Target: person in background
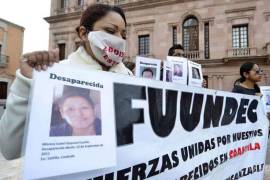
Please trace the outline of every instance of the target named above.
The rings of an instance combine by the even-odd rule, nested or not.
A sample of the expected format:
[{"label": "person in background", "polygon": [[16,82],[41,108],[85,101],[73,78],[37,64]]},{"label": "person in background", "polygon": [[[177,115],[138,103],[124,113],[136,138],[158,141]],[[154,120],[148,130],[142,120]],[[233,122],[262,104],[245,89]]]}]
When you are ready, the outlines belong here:
[{"label": "person in background", "polygon": [[[237,93],[251,95],[262,96],[260,88],[257,83],[261,81],[263,72],[259,67],[258,65],[252,62],[247,62],[243,64],[242,64],[240,68],[240,75],[241,77],[234,82],[234,86],[232,90],[232,92]],[[267,115],[267,116],[270,121],[270,111]]]},{"label": "person in background", "polygon": [[[93,4],[86,9],[83,13],[80,20],[80,24],[76,29],[78,35],[81,41],[81,46],[76,51],[69,55],[67,60],[60,61],[62,64],[66,64],[67,66],[79,68],[84,70],[93,71],[99,70],[102,71],[108,71],[128,75],[132,75],[132,72],[125,67],[122,61],[124,56],[125,49],[126,27],[126,20],[124,12],[120,7],[101,4]],[[19,158],[21,155],[21,150],[25,126],[29,95],[32,82],[32,75],[33,67],[39,71],[45,70],[59,60],[57,52],[40,51],[27,54],[24,55],[21,61],[20,69],[16,71],[16,78],[13,83],[7,101],[7,106],[5,111],[0,120],[0,149],[5,158],[9,160]],[[108,48],[114,48],[116,51],[109,51]],[[113,53],[118,51],[117,55]]]},{"label": "person in background", "polygon": [[[168,56],[184,57],[185,57],[184,49],[182,45],[180,44],[176,44],[174,45],[170,48],[168,52]],[[203,80],[202,87],[207,88],[207,82],[203,77]],[[162,76],[163,76],[163,69],[162,67],[161,74],[161,75]],[[162,79],[162,77],[161,77],[161,81]]]},{"label": "person in background", "polygon": [[[170,48],[168,52],[168,56],[184,57],[184,49],[182,45],[180,44],[176,44],[174,45]],[[163,63],[162,61],[161,68],[160,79],[162,82],[163,78],[163,72],[164,70]]]},{"label": "person in background", "polygon": [[179,44],[176,44],[174,45],[170,48],[168,52],[168,56],[171,56],[184,57],[184,50],[183,46]]}]

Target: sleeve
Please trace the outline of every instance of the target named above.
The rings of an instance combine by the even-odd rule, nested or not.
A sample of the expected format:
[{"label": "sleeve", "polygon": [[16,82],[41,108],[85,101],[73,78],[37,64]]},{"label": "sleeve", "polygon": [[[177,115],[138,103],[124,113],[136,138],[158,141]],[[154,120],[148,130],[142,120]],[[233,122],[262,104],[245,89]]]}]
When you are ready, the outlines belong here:
[{"label": "sleeve", "polygon": [[25,77],[20,73],[20,70],[16,70],[16,77],[10,89],[9,95],[7,99],[6,109],[0,120],[0,148],[3,155],[6,159],[10,160],[18,158],[21,156],[21,150],[23,138],[25,124],[27,111],[28,101],[29,94],[32,80]]}]

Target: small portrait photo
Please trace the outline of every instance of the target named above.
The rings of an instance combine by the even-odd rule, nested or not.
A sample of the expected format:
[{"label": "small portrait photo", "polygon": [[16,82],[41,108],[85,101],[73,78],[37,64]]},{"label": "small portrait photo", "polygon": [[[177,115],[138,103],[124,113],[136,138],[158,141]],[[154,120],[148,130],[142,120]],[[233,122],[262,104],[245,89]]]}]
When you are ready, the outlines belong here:
[{"label": "small portrait photo", "polygon": [[140,71],[141,77],[143,77],[149,79],[156,79],[156,71],[157,69],[153,67],[147,67],[141,66]]},{"label": "small portrait photo", "polygon": [[270,106],[270,92],[267,92],[266,96],[265,99],[266,97],[265,101],[267,106]]},{"label": "small portrait photo", "polygon": [[100,100],[100,92],[96,90],[88,89],[77,87],[64,85],[54,86],[53,104],[52,109],[50,129],[50,137],[63,136],[95,136],[102,135]]},{"label": "small portrait photo", "polygon": [[166,70],[166,82],[172,82],[172,71],[170,70]]},{"label": "small portrait photo", "polygon": [[173,75],[175,76],[182,77],[183,75],[183,65],[181,64],[174,64],[173,67]]},{"label": "small portrait photo", "polygon": [[192,67],[192,78],[195,79],[201,79],[200,72],[198,68],[194,67]]}]

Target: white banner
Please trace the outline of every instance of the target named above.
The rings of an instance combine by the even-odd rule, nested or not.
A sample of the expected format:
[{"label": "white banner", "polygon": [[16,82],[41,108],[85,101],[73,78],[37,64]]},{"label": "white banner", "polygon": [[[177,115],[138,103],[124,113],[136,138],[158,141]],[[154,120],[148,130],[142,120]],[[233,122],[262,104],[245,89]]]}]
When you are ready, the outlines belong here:
[{"label": "white banner", "polygon": [[[259,97],[244,95],[193,87],[183,86],[178,84],[156,81],[97,71],[86,72],[57,65],[45,72],[37,73],[35,84],[35,89],[46,90],[46,96],[41,96],[34,90],[30,120],[27,139],[25,160],[26,160],[25,172],[33,178],[44,177],[47,173],[48,179],[83,180],[134,180],[145,179],[170,180],[205,179],[209,180],[218,179],[234,180],[244,176],[243,179],[258,180],[263,179],[265,158],[266,154],[269,122],[264,114],[263,106]],[[49,99],[53,100],[56,93],[53,94],[55,85],[65,85],[100,91],[101,101],[101,122],[108,127],[108,134],[102,139],[104,144],[109,143],[116,134],[117,154],[116,167],[99,169],[101,164],[112,164],[113,160],[109,157],[114,153],[104,151],[94,152],[85,151],[77,161],[76,156],[67,160],[59,159],[52,159],[48,161],[40,161],[43,152],[49,158],[56,155],[61,157],[62,149],[46,150],[42,151],[42,142],[55,142],[55,137],[50,137],[48,132],[51,122],[51,112],[52,107],[45,103]],[[76,137],[76,141],[71,137],[66,137],[56,142],[85,142],[85,137]],[[65,175],[67,169],[75,171],[85,171],[88,167],[90,171],[81,173]],[[77,149],[65,150],[66,154],[74,154],[83,150]],[[100,144],[99,138],[88,141],[94,144]],[[113,134],[109,129],[114,126],[111,122],[115,122],[115,130]],[[63,176],[49,177],[53,172]],[[96,170],[90,170],[94,167],[96,163]],[[51,78],[53,73],[57,78]],[[102,90],[96,86],[103,86]]]}]

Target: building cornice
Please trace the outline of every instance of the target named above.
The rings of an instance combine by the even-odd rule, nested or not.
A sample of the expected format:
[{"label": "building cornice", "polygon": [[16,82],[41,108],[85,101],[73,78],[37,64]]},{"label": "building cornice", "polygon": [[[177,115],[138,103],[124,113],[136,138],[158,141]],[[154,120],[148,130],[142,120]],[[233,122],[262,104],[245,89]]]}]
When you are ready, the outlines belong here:
[{"label": "building cornice", "polygon": [[0,18],[0,23],[1,21],[7,24],[15,27],[21,30],[22,31],[26,30],[25,29],[25,28],[21,26],[11,22],[4,19]]},{"label": "building cornice", "polygon": [[[188,1],[186,0],[158,0],[160,1],[152,0],[138,0],[140,1],[130,2],[126,2],[122,4],[117,4],[121,7],[126,11],[129,11],[138,10],[152,8],[161,6],[174,4],[177,3],[183,3]],[[195,0],[188,0],[191,1],[197,1]]]},{"label": "building cornice", "polygon": [[46,17],[44,18],[49,24],[53,24],[54,23],[66,21],[71,20],[75,20],[80,18],[82,12],[81,11],[77,11],[77,12],[68,13],[64,14],[61,14],[53,16]]},{"label": "building cornice", "polygon": [[228,64],[237,62],[248,61],[259,62],[265,64],[270,64],[269,57],[270,57],[269,55],[266,55],[262,56],[257,56],[239,57],[231,57],[227,58],[227,57],[222,59],[218,59],[200,60],[199,60],[194,61],[200,64],[204,67],[212,67],[214,66]]},{"label": "building cornice", "polygon": [[225,11],[226,14],[235,13],[243,12],[250,11],[255,11],[256,10],[256,6],[251,6],[253,7],[247,7],[234,9],[226,10]]}]

